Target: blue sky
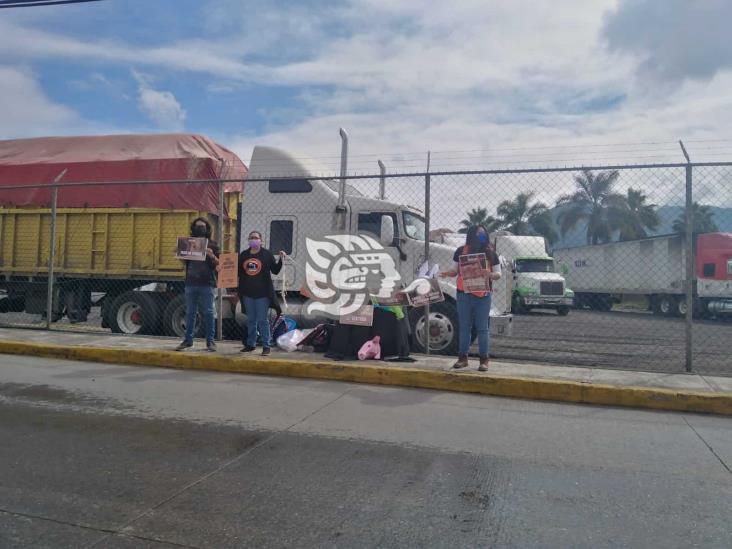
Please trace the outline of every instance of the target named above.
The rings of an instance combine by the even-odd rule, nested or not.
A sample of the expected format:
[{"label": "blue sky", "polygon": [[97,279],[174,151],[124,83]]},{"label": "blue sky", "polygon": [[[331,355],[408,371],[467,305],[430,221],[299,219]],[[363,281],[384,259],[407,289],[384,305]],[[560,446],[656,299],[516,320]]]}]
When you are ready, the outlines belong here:
[{"label": "blue sky", "polygon": [[[446,167],[474,167],[507,156],[503,151],[520,149],[533,160],[542,146],[555,148],[544,158],[567,161],[568,151],[580,162],[609,144],[672,143],[681,137],[690,142],[730,138],[732,123],[732,45],[724,24],[732,19],[732,3],[722,0],[693,3],[677,0],[567,0],[563,2],[466,0],[444,3],[415,0],[286,1],[206,0],[108,0],[80,5],[0,10],[0,138],[43,135],[178,131],[205,133],[237,151],[246,161],[254,143],[278,145],[317,157],[326,169],[335,169],[339,125],[349,129],[355,171],[373,171],[375,154],[406,170],[423,162],[422,153],[430,149]],[[655,155],[653,159],[680,161],[675,148],[633,145],[627,157]],[[732,147],[714,151],[732,157]],[[697,159],[709,152],[698,144]],[[477,151],[462,156],[449,151]]]}]

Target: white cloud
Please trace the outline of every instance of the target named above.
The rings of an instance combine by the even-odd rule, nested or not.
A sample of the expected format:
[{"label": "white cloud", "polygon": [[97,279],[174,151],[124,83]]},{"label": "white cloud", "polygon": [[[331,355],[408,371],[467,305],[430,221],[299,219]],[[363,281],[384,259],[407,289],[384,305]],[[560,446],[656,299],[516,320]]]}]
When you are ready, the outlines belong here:
[{"label": "white cloud", "polygon": [[[653,82],[638,84],[635,76],[651,52],[660,57],[665,43],[664,25],[683,26],[685,11],[662,17],[663,24],[648,19],[650,1],[578,0],[556,3],[519,0],[514,2],[475,0],[443,3],[420,0],[354,0],[327,9],[318,1],[294,4],[218,0],[207,4],[208,17],[201,25],[215,39],[193,36],[185,41],[141,47],[118,40],[79,39],[29,26],[0,22],[0,50],[21,60],[62,59],[83,63],[142,67],[148,73],[161,69],[205,75],[210,93],[227,93],[261,85],[287,85],[301,90],[297,101],[262,110],[267,125],[261,133],[242,128],[242,136],[223,136],[247,158],[253,143],[277,144],[317,156],[329,156],[327,169],[337,169],[338,127],[343,124],[350,131],[353,170],[375,170],[375,155],[381,155],[393,169],[423,166],[423,154],[399,157],[404,152],[465,150],[478,152],[435,154],[433,166],[445,169],[546,162],[639,161],[679,161],[675,139],[714,138],[730,136],[729,74],[719,68],[673,88]],[[148,82],[140,85],[140,107],[161,126],[181,128],[186,114],[171,91],[158,91]],[[665,142],[664,147],[601,148],[591,144]],[[692,40],[716,45],[727,36],[709,24],[713,37],[698,32]],[[704,17],[722,19],[712,10],[695,10],[694,26],[704,26]],[[506,150],[549,146],[553,149]],[[715,6],[723,0],[711,0],[706,5]],[[641,37],[645,29],[655,38]]]},{"label": "white cloud", "polygon": [[186,112],[172,93],[168,91],[161,91],[153,89],[150,84],[148,77],[134,70],[133,75],[138,83],[138,105],[141,111],[149,117],[159,128],[171,131],[180,131],[183,129],[186,117]]},{"label": "white cloud", "polygon": [[0,127],[0,138],[14,138],[20,136],[30,136],[51,135],[65,132],[72,127],[78,128],[84,125],[80,118],[73,110],[54,102],[46,96],[40,87],[35,77],[31,72],[12,67],[0,65],[0,119],[2,123]]},{"label": "white cloud", "polygon": [[654,77],[674,81],[682,81],[689,78],[706,80],[714,76],[718,71],[732,68],[732,42],[729,38],[729,22],[732,18],[732,4],[727,0],[708,0],[693,2],[686,0],[620,0],[617,8],[608,14],[602,33],[612,50],[633,56],[639,60],[638,75],[642,78]]}]

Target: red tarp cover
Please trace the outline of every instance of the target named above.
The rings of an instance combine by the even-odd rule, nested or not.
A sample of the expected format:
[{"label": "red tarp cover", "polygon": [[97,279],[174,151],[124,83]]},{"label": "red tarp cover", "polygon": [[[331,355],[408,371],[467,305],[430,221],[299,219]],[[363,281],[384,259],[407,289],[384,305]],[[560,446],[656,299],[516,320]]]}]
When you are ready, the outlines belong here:
[{"label": "red tarp cover", "polygon": [[[49,206],[51,198],[50,189],[29,187],[38,184],[51,184],[63,170],[67,171],[60,184],[67,182],[103,182],[185,180],[212,179],[211,183],[183,184],[111,185],[79,186],[58,189],[58,207],[129,207],[200,210],[214,213],[218,212],[218,185],[216,179],[245,179],[248,169],[234,153],[203,136],[186,134],[167,134],[163,135],[121,135],[78,137],[54,137],[0,141],[0,206]],[[242,190],[243,183],[226,185],[226,191]],[[24,189],[2,189],[13,185],[30,185]]]}]

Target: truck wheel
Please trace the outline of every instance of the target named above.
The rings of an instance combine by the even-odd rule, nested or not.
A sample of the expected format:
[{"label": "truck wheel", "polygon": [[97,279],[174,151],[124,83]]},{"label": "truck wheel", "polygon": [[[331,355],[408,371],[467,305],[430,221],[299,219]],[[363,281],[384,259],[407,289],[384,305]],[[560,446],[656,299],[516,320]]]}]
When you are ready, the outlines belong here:
[{"label": "truck wheel", "polygon": [[[182,339],[185,335],[186,325],[186,303],[184,295],[178,295],[165,306],[163,313],[163,333],[169,336],[177,337]],[[200,313],[196,314],[196,328],[194,332],[194,337],[201,337],[203,334],[203,323]]]},{"label": "truck wheel", "polygon": [[570,308],[566,306],[562,306],[557,309],[557,314],[560,316],[566,316],[569,314],[570,310]]},{"label": "truck wheel", "polygon": [[512,298],[512,302],[511,311],[515,314],[528,314],[529,310],[526,305],[523,298],[521,298],[518,294],[514,294]]},{"label": "truck wheel", "polygon": [[674,316],[685,317],[687,312],[687,308],[686,301],[684,297],[680,297],[675,300],[675,305]]},{"label": "truck wheel", "polygon": [[114,333],[136,334],[149,334],[155,332],[159,323],[160,310],[153,298],[145,293],[137,291],[129,291],[122,294],[114,300],[110,306],[109,315],[109,326]]},{"label": "truck wheel", "polygon": [[657,298],[657,309],[659,314],[665,316],[674,316],[677,307],[675,301],[674,297],[667,295],[662,295]]},{"label": "truck wheel", "polygon": [[[458,332],[457,311],[454,301],[445,301],[430,305],[430,351],[439,354],[453,355],[457,352],[458,344]],[[413,347],[416,352],[425,352],[424,338],[425,318],[423,307],[409,310],[409,318],[412,335]]]}]

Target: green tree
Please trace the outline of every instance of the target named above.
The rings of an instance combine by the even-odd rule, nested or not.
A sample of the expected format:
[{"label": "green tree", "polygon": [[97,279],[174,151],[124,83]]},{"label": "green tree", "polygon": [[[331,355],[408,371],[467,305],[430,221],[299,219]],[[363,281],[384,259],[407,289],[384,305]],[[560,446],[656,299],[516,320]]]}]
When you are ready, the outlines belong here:
[{"label": "green tree", "polygon": [[631,188],[628,188],[624,206],[619,213],[619,218],[612,223],[618,225],[620,230],[619,239],[622,241],[644,238],[648,237],[648,230],[653,231],[657,229],[660,224],[660,219],[656,210],[657,206],[654,204],[646,204],[647,197],[642,191]]},{"label": "green tree", "polygon": [[498,223],[501,229],[505,229],[516,235],[541,235],[550,243],[556,242],[558,236],[553,227],[551,213],[546,205],[541,202],[532,202],[535,192],[525,192],[517,195],[515,199],[501,202],[496,210],[499,217]]},{"label": "green tree", "polygon": [[619,171],[606,171],[595,174],[588,170],[584,170],[582,174],[574,176],[576,188],[574,193],[560,197],[557,202],[557,206],[566,208],[557,216],[562,236],[582,222],[586,223],[586,239],[588,244],[596,244],[610,241],[614,230],[618,229],[618,220],[622,218],[621,212],[626,206],[626,200],[624,196],[615,192],[613,188],[619,176]]},{"label": "green tree", "polygon": [[475,208],[467,212],[467,218],[460,221],[461,227],[457,233],[466,234],[469,228],[474,225],[483,225],[489,232],[495,230],[497,225],[496,220],[493,216],[489,215],[487,208]]},{"label": "green tree", "polygon": [[[692,212],[693,220],[693,234],[700,234],[719,231],[718,227],[714,219],[714,215],[709,205],[701,205],[697,202],[693,202]],[[685,209],[672,224],[672,230],[676,233],[685,234],[686,230]]]}]

